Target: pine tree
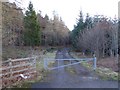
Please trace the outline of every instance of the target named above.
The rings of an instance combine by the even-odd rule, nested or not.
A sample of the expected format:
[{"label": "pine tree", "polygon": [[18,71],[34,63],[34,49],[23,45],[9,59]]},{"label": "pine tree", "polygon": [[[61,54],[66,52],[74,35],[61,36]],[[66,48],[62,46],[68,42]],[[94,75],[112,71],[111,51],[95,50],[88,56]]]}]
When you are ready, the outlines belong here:
[{"label": "pine tree", "polygon": [[87,30],[88,29],[92,28],[93,24],[92,26],[93,22],[92,24],[92,19],[89,15],[88,13],[87,13],[84,26]]},{"label": "pine tree", "polygon": [[24,38],[24,44],[28,46],[36,46],[40,45],[40,43],[41,37],[40,39],[41,35],[40,28],[39,24],[37,20],[37,16],[35,10],[33,9],[33,5],[30,1],[28,8],[28,9],[25,14],[24,21],[24,26],[25,30],[24,31],[24,35],[23,40]]},{"label": "pine tree", "polygon": [[71,39],[72,37],[72,43],[73,47],[77,48],[77,42],[79,41],[77,41],[81,33],[83,33],[83,31],[85,27],[84,28],[84,23],[83,14],[81,10],[80,13],[78,21],[76,26],[74,26],[74,31],[73,29],[71,36],[72,34]]},{"label": "pine tree", "polygon": [[82,11],[80,11],[80,15],[78,21],[78,22],[74,30],[77,37],[79,34],[80,33],[83,31],[84,27],[83,15]]}]

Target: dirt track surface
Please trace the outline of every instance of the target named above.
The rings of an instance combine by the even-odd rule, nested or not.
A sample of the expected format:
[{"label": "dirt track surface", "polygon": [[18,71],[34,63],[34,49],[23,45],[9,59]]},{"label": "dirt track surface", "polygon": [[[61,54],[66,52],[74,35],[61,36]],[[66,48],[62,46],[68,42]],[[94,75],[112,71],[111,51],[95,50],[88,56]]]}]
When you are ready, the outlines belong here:
[{"label": "dirt track surface", "polygon": [[[72,70],[74,70],[75,73],[68,72],[70,71],[65,68],[69,68],[67,67],[62,68],[58,69],[52,70],[51,71],[41,82],[36,83],[32,85],[32,88],[118,88],[118,82],[116,81],[107,81],[103,80],[105,81],[98,79],[100,78],[96,76],[98,75],[95,75],[93,71],[90,71],[83,67],[82,65],[78,64],[76,65],[71,66]],[[68,50],[69,49],[64,48],[66,49],[58,50],[58,52],[56,54],[56,58],[59,59],[66,59],[73,58],[69,55]],[[59,61],[59,65],[62,65],[66,63],[63,61]],[[72,63],[74,63],[73,61]]]}]

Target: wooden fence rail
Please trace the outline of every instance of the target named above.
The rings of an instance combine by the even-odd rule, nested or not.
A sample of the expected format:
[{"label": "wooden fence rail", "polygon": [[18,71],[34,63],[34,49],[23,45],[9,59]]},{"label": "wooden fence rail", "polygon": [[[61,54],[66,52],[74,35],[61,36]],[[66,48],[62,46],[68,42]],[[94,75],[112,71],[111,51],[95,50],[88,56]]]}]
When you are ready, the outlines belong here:
[{"label": "wooden fence rail", "polygon": [[27,58],[15,59],[11,60],[13,59],[10,59],[6,61],[2,62],[2,68],[0,68],[0,71],[1,69],[2,73],[0,73],[0,78],[2,81],[2,87],[6,87],[11,85],[15,83],[21,79],[23,78],[19,76],[21,75],[19,74],[22,74],[26,76],[29,76],[31,78],[35,75],[36,71],[36,58],[38,57],[31,57]]}]

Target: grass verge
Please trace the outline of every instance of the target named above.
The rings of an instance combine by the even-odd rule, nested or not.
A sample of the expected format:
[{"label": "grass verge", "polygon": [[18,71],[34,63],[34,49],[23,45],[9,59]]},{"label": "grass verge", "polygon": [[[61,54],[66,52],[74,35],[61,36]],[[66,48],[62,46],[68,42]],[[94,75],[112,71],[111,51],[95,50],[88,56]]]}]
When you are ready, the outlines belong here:
[{"label": "grass verge", "polygon": [[[117,82],[118,78],[120,81],[120,77],[117,72],[115,72],[112,70],[108,68],[102,67],[97,67],[95,71],[96,74],[103,80],[116,80]],[[83,61],[83,62],[80,63],[85,67],[90,70],[93,70],[93,68],[91,64]],[[76,52],[73,53],[72,51],[71,54],[74,58],[79,58],[79,57],[76,53]]]}]

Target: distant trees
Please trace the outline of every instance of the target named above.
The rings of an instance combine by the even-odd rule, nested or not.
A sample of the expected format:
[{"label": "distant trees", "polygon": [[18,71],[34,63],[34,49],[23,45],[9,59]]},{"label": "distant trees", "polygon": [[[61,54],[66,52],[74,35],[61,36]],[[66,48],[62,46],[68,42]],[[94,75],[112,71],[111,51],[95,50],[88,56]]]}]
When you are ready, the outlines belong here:
[{"label": "distant trees", "polygon": [[25,14],[24,21],[24,27],[25,29],[23,33],[24,34],[23,38],[24,42],[24,45],[36,46],[40,45],[41,37],[41,33],[39,24],[37,20],[37,16],[36,13],[33,8],[33,5],[30,1],[28,9]]},{"label": "distant trees", "polygon": [[53,19],[50,19],[48,15],[46,14],[44,18],[41,14],[42,13],[37,13],[37,16],[35,10],[33,9],[33,5],[30,1],[28,8],[29,9],[25,12],[25,16],[23,13],[21,8],[18,8],[16,4],[14,3],[4,3],[2,4],[3,12],[2,21],[3,19],[3,27],[2,38],[3,42],[2,44],[7,46],[9,45],[18,46],[22,45],[29,46],[36,46],[41,45],[52,46],[61,45],[65,45],[69,44],[69,30],[65,24],[62,20],[58,15],[54,13],[53,15]]},{"label": "distant trees", "polygon": [[40,26],[42,33],[42,39],[41,37],[42,41],[42,45],[51,46],[61,45],[65,45],[69,43],[69,30],[62,20],[58,15],[54,13],[53,15],[53,19],[54,20],[50,19],[49,18],[46,14],[44,18],[41,14],[36,15],[38,16],[38,17],[39,24],[42,26]]},{"label": "distant trees", "polygon": [[66,45],[68,43],[69,39],[68,40],[69,34],[69,29],[68,29],[66,25],[65,27],[65,25],[61,18],[59,18],[59,16],[55,14],[54,13],[54,18],[52,24],[53,22],[53,31],[56,33],[55,38],[56,39],[54,44],[59,45]]},{"label": "distant trees", "polygon": [[117,40],[117,29],[118,31],[117,27],[118,23],[103,16],[96,16],[92,18],[93,17],[89,17],[88,13],[85,20],[84,19],[83,21],[81,16],[78,22],[76,27],[75,25],[74,31],[73,29],[71,36],[73,45],[73,46],[76,50],[81,51],[85,53],[91,53],[91,54],[95,53],[98,58],[101,57],[109,56],[113,56],[117,55],[117,47],[118,49],[117,44],[118,46],[117,42],[118,38]]},{"label": "distant trees", "polygon": [[83,32],[84,26],[84,20],[83,22],[84,18],[83,20],[83,14],[81,10],[80,13],[79,18],[77,24],[78,25],[75,25],[73,30],[71,34],[71,38],[73,47],[77,48],[78,47],[77,44],[79,35]]}]

